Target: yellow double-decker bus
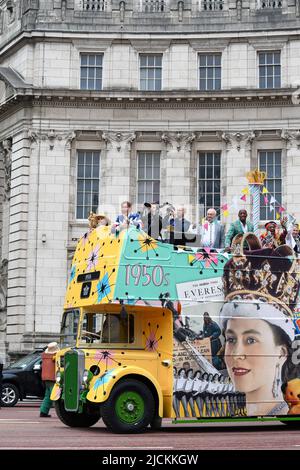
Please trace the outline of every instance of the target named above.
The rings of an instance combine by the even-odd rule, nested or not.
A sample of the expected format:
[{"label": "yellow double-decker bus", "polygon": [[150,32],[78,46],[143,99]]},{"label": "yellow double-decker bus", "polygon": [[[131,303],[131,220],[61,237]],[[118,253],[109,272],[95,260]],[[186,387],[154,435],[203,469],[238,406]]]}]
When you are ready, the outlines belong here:
[{"label": "yellow double-decker bus", "polygon": [[163,418],[172,418],[174,423],[214,420],[230,421],[251,420],[279,420],[291,425],[300,423],[300,383],[299,364],[300,313],[298,313],[299,263],[289,247],[284,245],[274,251],[262,248],[254,234],[247,234],[236,240],[231,254],[206,248],[190,248],[175,246],[155,240],[133,226],[116,234],[111,233],[110,227],[99,226],[89,231],[78,242],[67,287],[61,327],[61,349],[56,356],[56,381],[51,396],[55,403],[57,413],[62,422],[69,426],[78,427],[93,426],[100,418],[111,431],[118,433],[135,433],[145,431],[148,426],[160,428]]}]

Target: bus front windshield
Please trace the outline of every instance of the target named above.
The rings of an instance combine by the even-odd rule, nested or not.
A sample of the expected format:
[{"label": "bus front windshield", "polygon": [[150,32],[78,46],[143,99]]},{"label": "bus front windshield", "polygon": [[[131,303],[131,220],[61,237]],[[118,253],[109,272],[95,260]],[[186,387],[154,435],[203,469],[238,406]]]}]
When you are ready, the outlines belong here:
[{"label": "bus front windshield", "polygon": [[61,348],[68,347],[73,347],[76,345],[76,341],[78,329],[80,311],[77,309],[73,309],[75,310],[71,310],[64,312],[64,314],[61,329]]}]

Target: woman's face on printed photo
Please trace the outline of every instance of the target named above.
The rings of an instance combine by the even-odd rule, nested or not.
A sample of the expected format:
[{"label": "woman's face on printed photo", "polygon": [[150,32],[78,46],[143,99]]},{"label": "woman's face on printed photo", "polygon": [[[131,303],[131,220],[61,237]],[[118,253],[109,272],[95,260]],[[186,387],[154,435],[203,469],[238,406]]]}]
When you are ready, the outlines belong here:
[{"label": "woman's face on printed photo", "polygon": [[186,374],[185,375],[185,370],[181,370],[179,374],[179,377],[184,378]]},{"label": "woman's face on printed photo", "polygon": [[229,375],[237,391],[244,393],[254,392],[264,386],[266,390],[271,390],[273,383],[277,364],[281,367],[285,361],[287,352],[285,346],[276,346],[272,329],[266,321],[262,320],[238,318],[228,319],[225,335],[226,344],[225,347],[225,361]]}]

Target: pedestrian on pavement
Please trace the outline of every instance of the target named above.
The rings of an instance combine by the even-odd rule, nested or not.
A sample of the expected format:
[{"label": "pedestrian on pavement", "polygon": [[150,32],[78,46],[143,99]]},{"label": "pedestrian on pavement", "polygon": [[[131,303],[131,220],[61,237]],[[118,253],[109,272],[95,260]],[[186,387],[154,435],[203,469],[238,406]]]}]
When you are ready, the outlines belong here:
[{"label": "pedestrian on pavement", "polygon": [[238,220],[230,224],[230,226],[225,238],[225,247],[228,248],[230,247],[233,239],[236,235],[242,234],[250,232],[253,232],[254,230],[253,224],[249,221],[247,219],[248,214],[246,210],[245,209],[241,209],[238,214]]},{"label": "pedestrian on pavement", "polygon": [[40,407],[40,417],[52,417],[49,413],[50,409],[52,406],[52,402],[50,398],[51,392],[53,387],[55,383],[55,356],[59,349],[57,342],[52,342],[48,344],[46,350],[42,354],[42,379],[45,385],[45,394],[44,398]]}]

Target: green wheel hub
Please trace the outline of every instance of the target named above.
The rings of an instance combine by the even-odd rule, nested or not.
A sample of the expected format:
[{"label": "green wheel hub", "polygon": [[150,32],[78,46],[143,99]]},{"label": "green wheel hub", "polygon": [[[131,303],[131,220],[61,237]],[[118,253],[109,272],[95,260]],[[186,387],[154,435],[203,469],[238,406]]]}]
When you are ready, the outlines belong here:
[{"label": "green wheel hub", "polygon": [[145,406],[144,401],[140,394],[136,392],[132,391],[127,391],[120,394],[116,401],[115,410],[118,417],[121,421],[128,424],[132,424],[141,420],[144,414]]}]

